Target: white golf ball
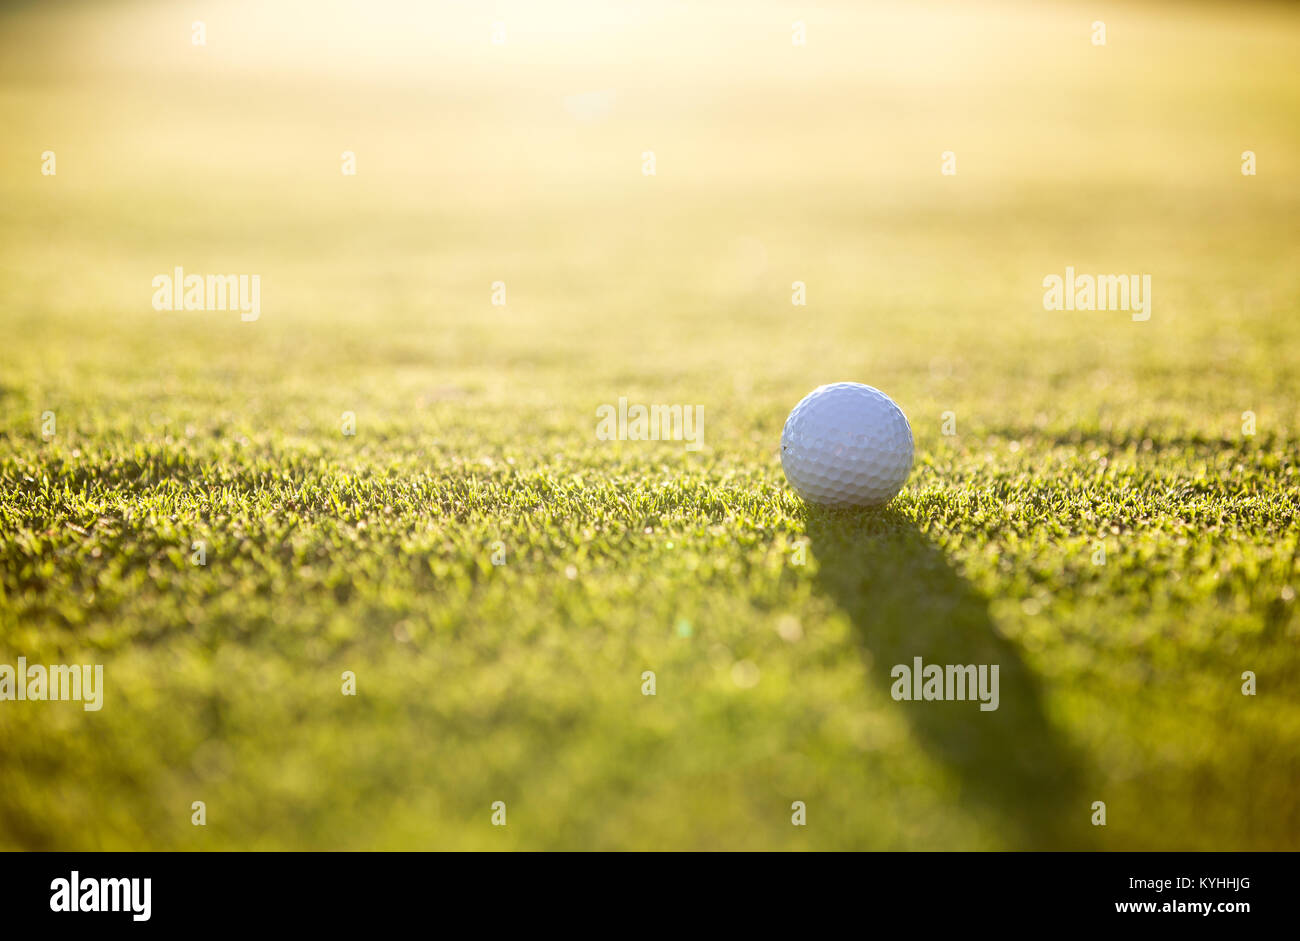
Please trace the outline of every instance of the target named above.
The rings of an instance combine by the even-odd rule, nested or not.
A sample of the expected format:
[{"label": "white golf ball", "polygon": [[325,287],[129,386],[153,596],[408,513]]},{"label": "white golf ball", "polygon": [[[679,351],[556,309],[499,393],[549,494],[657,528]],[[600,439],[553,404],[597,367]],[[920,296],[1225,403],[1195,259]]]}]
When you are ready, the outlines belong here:
[{"label": "white golf ball", "polygon": [[876,388],[853,382],[840,382],[818,387],[795,406],[784,425],[781,443],[781,458],[784,471],[794,490],[808,502],[830,506],[866,506],[886,504],[901,490],[913,463],[914,445],[909,421],[895,402]]}]

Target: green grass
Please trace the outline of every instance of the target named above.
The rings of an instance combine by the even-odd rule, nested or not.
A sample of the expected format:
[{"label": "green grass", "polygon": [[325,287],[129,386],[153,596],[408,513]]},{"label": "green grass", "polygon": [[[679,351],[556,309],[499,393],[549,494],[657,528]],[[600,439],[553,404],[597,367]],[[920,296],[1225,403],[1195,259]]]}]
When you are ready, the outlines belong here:
[{"label": "green grass", "polygon": [[[0,847],[15,849],[625,849],[1300,849],[1300,642],[1296,456],[1300,409],[1300,287],[1295,260],[1300,191],[1300,18],[1286,7],[988,7],[938,20],[833,7],[811,22],[809,57],[791,52],[785,7],[720,13],[716,30],[682,9],[593,40],[519,29],[491,56],[465,34],[413,31],[430,55],[347,68],[305,36],[269,44],[241,5],[213,15],[213,45],[198,59],[162,5],[20,7],[0,20],[0,663],[104,663],[105,705],[0,702]],[[898,400],[914,425],[918,463],[902,495],[882,511],[810,511],[785,485],[776,448],[787,410],[818,383],[866,380]],[[152,310],[150,278],[174,268],[262,274],[263,316]],[[1152,274],[1153,316],[1043,311],[1041,279],[1065,269]],[[1001,707],[892,701],[890,667],[912,660],[1001,665]],[[596,440],[596,407],[618,401],[702,404],[705,447]],[[579,125],[563,110],[563,96],[608,87],[620,90],[608,121]],[[358,151],[358,177],[338,174],[342,149]],[[1108,47],[1086,42],[1095,18],[1108,21]],[[658,151],[659,176],[640,175],[643,149]],[[42,150],[58,152],[58,176],[39,175]],[[808,283],[808,307],[790,306],[791,281]],[[1259,153],[1259,176],[1239,174],[1244,149]],[[937,172],[945,149],[958,152],[957,177]],[[488,303],[493,280],[509,285],[505,308]],[[641,33],[677,37],[670,58]],[[791,826],[791,802],[806,802],[808,827]],[[507,802],[508,827],[490,826],[496,800]],[[340,695],[343,671],[357,674],[358,696]],[[1089,825],[1096,800],[1107,803],[1107,827]],[[1245,670],[1258,675],[1258,696],[1240,694]]]}]

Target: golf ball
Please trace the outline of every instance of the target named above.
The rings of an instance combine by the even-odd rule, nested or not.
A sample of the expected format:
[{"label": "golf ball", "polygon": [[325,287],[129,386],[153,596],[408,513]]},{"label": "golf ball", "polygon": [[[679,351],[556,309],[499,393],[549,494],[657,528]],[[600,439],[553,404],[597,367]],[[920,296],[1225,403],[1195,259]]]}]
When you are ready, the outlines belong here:
[{"label": "golf ball", "polygon": [[781,443],[781,458],[784,471],[794,490],[807,501],[828,506],[865,506],[885,504],[899,492],[911,469],[914,449],[910,424],[898,405],[886,395],[873,387],[853,382],[838,382],[816,388],[794,407],[784,425]]}]

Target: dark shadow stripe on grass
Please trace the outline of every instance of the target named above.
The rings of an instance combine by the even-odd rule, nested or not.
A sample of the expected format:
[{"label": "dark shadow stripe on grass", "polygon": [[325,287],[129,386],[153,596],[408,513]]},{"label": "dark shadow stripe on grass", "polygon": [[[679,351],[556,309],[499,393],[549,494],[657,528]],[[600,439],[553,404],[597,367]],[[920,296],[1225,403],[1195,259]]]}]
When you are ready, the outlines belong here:
[{"label": "dark shadow stripe on grass", "polygon": [[809,507],[804,518],[818,568],[817,585],[847,613],[871,655],[870,682],[887,698],[894,683],[890,669],[920,656],[926,665],[998,664],[1000,699],[998,710],[980,711],[977,701],[889,701],[890,707],[903,710],[921,747],[954,773],[961,784],[961,802],[992,808],[1008,822],[1007,846],[1029,849],[1087,848],[1090,841],[1090,798],[1080,792],[1080,762],[1044,714],[1037,680],[1014,645],[995,631],[986,600],[957,573],[941,551],[918,531],[916,522],[895,510],[825,510]]}]

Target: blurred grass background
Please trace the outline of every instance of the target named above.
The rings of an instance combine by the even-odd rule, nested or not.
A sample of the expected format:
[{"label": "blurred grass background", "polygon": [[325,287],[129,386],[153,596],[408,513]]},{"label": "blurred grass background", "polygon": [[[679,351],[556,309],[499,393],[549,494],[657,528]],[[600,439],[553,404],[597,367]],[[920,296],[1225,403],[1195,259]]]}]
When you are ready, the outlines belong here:
[{"label": "blurred grass background", "polygon": [[[12,848],[1296,848],[1300,841],[1294,515],[1300,165],[1300,11],[1275,4],[400,4],[231,3],[202,10],[156,3],[14,4],[0,12],[0,590],[0,662],[104,662],[108,686],[103,709],[0,702],[0,846]],[[898,400],[914,424],[919,468],[891,512],[845,519],[807,513],[785,487],[775,449],[786,411],[814,386],[841,378],[871,382]],[[913,655],[1003,657],[1006,706],[991,718],[968,704],[894,704],[888,667]],[[618,401],[703,404],[706,448],[595,441],[595,407]],[[151,279],[180,265],[189,273],[260,273],[263,315],[153,311]],[[1042,310],[1043,276],[1079,271],[1152,274],[1153,316]],[[491,801],[508,801],[510,826],[488,827]],[[337,694],[343,669],[358,671],[360,697]],[[1087,826],[1093,799],[1111,807],[1106,829]],[[808,802],[810,827],[790,827],[791,801]],[[1239,695],[1245,669],[1261,675],[1259,698]],[[191,540],[209,542],[208,566],[189,565]],[[208,801],[209,826],[190,826],[191,801]],[[42,441],[39,415],[54,410],[59,434]],[[645,669],[658,672],[659,696],[639,695]],[[809,566],[789,564],[801,538],[811,538]],[[808,307],[790,306],[794,280],[807,282]],[[1240,174],[1242,150],[1258,154],[1258,176]],[[501,539],[510,564],[492,568],[489,545]],[[341,412],[357,413],[357,436],[339,434]],[[42,151],[56,151],[57,176],[40,175]],[[807,23],[807,46],[790,44],[792,21]],[[357,153],[357,176],[340,174],[342,151]],[[192,20],[205,21],[207,46],[191,45]],[[507,282],[506,307],[489,304],[496,280]]]}]

